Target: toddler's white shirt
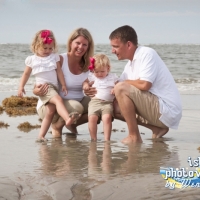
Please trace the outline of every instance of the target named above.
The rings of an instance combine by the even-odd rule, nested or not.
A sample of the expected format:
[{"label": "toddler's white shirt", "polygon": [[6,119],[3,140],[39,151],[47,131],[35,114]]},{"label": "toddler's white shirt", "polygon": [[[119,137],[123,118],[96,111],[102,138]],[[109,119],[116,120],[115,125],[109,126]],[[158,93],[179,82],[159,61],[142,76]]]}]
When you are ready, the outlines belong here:
[{"label": "toddler's white shirt", "polygon": [[111,92],[112,88],[114,88],[115,84],[118,80],[118,77],[114,74],[109,73],[105,78],[97,78],[94,74],[90,72],[88,76],[88,80],[91,82],[92,81],[94,81],[93,87],[95,87],[97,91],[97,94],[94,96],[97,98],[108,101],[113,101],[114,97],[113,93],[112,95]]}]

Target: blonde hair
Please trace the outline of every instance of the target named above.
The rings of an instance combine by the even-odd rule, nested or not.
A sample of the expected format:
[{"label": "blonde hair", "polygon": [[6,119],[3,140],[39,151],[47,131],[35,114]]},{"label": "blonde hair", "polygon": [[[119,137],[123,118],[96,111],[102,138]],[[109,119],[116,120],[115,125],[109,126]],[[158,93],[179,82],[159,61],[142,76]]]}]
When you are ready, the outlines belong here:
[{"label": "blonde hair", "polygon": [[81,66],[82,64],[81,68],[83,72],[89,71],[88,70],[88,66],[90,65],[90,61],[89,59],[92,55],[93,57],[94,51],[94,42],[92,37],[90,33],[87,29],[83,28],[79,28],[75,30],[74,30],[71,34],[68,39],[67,45],[67,49],[69,53],[71,50],[71,45],[72,41],[79,37],[79,36],[83,36],[87,41],[88,39],[88,48],[86,52],[83,56],[81,60]]},{"label": "blonde hair", "polygon": [[[41,33],[44,31],[48,31],[46,30],[41,30],[37,32],[34,37],[31,45],[31,50],[33,53],[37,53],[38,48],[43,46],[44,44],[43,40],[45,39],[41,37]],[[54,44],[53,51],[54,53],[58,51],[57,44],[55,37],[52,31],[51,30],[47,30],[50,31],[49,39],[50,38],[52,39],[54,43],[52,44]]]},{"label": "blonde hair", "polygon": [[111,68],[110,61],[108,57],[106,55],[102,54],[97,54],[92,57],[95,59],[94,65],[95,69],[100,69],[104,67],[108,67],[108,71],[110,72]]}]

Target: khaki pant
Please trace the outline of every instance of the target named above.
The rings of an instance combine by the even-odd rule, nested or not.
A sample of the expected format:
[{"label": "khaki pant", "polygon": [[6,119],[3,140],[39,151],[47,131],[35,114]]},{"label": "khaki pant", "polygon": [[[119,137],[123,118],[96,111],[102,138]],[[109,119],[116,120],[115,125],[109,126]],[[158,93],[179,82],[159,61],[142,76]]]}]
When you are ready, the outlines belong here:
[{"label": "khaki pant", "polygon": [[135,105],[136,111],[136,118],[141,122],[146,124],[150,124],[158,127],[165,128],[169,128],[164,124],[159,120],[159,119],[161,115],[159,108],[159,102],[158,97],[151,93],[147,91],[142,91],[133,86],[131,86],[129,97],[131,98]]},{"label": "khaki pant", "polygon": [[94,98],[93,97],[89,103],[88,114],[88,116],[93,115],[98,115],[96,116],[100,117],[105,114],[109,114],[113,116],[113,102],[109,101],[105,101],[100,99]]},{"label": "khaki pant", "polygon": [[[76,111],[81,114],[89,113],[88,112],[88,105],[90,101],[90,97],[85,96],[80,102],[75,100],[63,100],[65,106],[69,114],[70,113]],[[44,119],[46,113],[45,112],[45,105],[43,105],[37,110],[38,114],[41,119]],[[53,118],[52,123],[55,123],[58,119],[62,121],[63,119],[57,114],[59,113],[55,113],[54,117]]]},{"label": "khaki pant", "polygon": [[44,104],[48,103],[50,100],[52,98],[57,95],[60,95],[58,93],[58,89],[53,85],[52,84],[48,84],[48,91],[46,95],[39,97],[43,103]]}]

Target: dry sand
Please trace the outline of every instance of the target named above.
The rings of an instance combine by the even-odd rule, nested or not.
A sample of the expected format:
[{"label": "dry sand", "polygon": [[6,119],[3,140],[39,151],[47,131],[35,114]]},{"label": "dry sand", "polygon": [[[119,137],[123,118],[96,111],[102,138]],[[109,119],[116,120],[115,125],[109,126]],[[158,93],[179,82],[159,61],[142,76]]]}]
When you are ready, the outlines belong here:
[{"label": "dry sand", "polygon": [[[34,129],[29,132],[22,132],[16,127],[21,123],[27,121],[34,125],[39,123],[37,115],[17,117],[9,117],[5,112],[0,115],[0,120],[10,125],[9,127],[0,129],[0,157],[1,161],[0,168],[0,199],[14,200],[22,199],[33,200],[49,200],[53,199],[58,200],[71,199],[75,200],[90,199],[100,200],[143,199],[198,199],[200,188],[188,189],[179,189],[171,190],[165,187],[165,181],[159,173],[160,167],[173,167],[177,168],[189,166],[187,160],[189,155],[193,160],[199,156],[200,136],[200,95],[190,94],[191,95],[182,94],[183,110],[183,116],[178,130],[171,130],[163,139],[152,141],[150,130],[140,127],[140,131],[146,134],[142,135],[143,144],[139,145],[123,145],[120,141],[128,134],[126,124],[116,119],[113,123],[113,128],[117,130],[112,133],[112,141],[109,143],[103,143],[102,127],[101,123],[98,128],[98,143],[91,143],[87,127],[87,124],[78,127],[79,135],[75,139],[68,134],[64,134],[61,140],[53,140],[50,133],[47,134],[48,142],[44,144],[34,143],[39,129]],[[13,93],[1,93],[0,102],[6,97],[10,97]],[[68,131],[64,128],[63,133]]]}]

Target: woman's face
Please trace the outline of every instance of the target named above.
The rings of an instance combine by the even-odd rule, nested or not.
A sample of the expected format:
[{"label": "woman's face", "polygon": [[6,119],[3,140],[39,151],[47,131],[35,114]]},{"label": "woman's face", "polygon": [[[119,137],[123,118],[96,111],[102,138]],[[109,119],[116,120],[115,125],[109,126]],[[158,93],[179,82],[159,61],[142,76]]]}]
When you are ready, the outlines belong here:
[{"label": "woman's face", "polygon": [[88,41],[85,37],[81,36],[79,36],[71,42],[71,49],[70,53],[71,53],[76,56],[82,57],[87,51],[89,46],[89,42]]}]

